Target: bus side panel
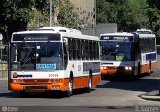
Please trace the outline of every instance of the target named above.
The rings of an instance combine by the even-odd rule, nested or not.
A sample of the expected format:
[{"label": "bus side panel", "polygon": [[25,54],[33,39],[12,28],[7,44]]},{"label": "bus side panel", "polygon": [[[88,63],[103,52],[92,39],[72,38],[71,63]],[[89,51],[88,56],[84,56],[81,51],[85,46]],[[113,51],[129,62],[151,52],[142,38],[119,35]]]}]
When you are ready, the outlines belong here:
[{"label": "bus side panel", "polygon": [[88,83],[88,76],[84,76],[82,77],[75,77],[73,81],[74,83],[74,89],[82,88],[87,87]]},{"label": "bus side panel", "polygon": [[155,71],[156,69],[157,63],[155,62],[151,64],[151,71]]},{"label": "bus side panel", "polygon": [[101,80],[101,75],[100,74],[98,75],[94,75],[92,78],[92,86],[96,86],[98,83],[99,85],[99,83]]},{"label": "bus side panel", "polygon": [[107,75],[107,70],[105,69],[101,69],[101,74],[103,75]]},{"label": "bus side panel", "polygon": [[[149,71],[149,64],[143,64],[145,65],[141,65],[141,73],[148,73]],[[151,71],[155,71],[156,67],[156,62],[155,62],[151,64]]]}]

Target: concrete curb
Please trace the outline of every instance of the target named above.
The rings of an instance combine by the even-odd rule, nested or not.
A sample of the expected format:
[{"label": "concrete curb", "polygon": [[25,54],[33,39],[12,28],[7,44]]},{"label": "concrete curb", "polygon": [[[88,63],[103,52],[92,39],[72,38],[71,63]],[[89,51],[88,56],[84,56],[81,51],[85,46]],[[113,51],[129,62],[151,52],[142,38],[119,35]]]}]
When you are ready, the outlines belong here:
[{"label": "concrete curb", "polygon": [[158,93],[154,95],[149,95],[149,93],[143,93],[145,94],[141,94],[137,96],[142,98],[142,99],[156,101],[160,101],[160,95],[158,95]]}]

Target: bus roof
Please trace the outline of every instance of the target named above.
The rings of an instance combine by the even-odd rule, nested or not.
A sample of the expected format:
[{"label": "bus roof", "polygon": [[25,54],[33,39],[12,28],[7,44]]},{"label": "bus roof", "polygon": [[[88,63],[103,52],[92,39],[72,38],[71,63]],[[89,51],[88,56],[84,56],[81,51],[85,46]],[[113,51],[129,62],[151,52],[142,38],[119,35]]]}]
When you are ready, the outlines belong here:
[{"label": "bus roof", "polygon": [[122,32],[117,32],[113,33],[108,33],[102,34],[99,36],[133,36],[133,34],[132,33]]},{"label": "bus roof", "polygon": [[109,33],[99,35],[101,36],[134,36],[135,34],[140,36],[138,37],[141,38],[148,38],[146,37],[153,38],[151,37],[155,38],[156,37],[155,34],[147,33],[149,34],[143,33],[139,33],[135,32],[135,33],[121,32],[117,32],[115,33]]},{"label": "bus roof", "polygon": [[52,30],[56,32],[72,32],[81,33],[79,30],[70,28],[63,27],[59,27],[58,26],[54,27],[43,27],[38,30]]},{"label": "bus roof", "polygon": [[152,34],[152,31],[150,29],[142,28],[143,29],[138,29],[137,28],[136,33],[143,34]]},{"label": "bus roof", "polygon": [[156,38],[155,34],[136,34],[139,35],[139,38]]},{"label": "bus roof", "polygon": [[59,34],[64,37],[74,38],[81,39],[94,40],[99,41],[99,37],[87,35],[82,34],[79,30],[67,28],[65,27],[44,27],[42,28],[38,29],[40,30],[26,31],[14,32],[12,35],[12,39],[13,37],[13,35],[16,34],[41,34],[45,33],[46,35],[46,33],[53,34],[51,33],[55,34]]}]

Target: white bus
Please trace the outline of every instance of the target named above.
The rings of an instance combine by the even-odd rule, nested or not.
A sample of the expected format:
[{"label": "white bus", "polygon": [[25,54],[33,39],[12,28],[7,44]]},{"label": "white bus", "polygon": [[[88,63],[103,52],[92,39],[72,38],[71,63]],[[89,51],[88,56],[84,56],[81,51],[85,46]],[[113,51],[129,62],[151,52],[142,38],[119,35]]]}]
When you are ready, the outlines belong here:
[{"label": "white bus", "polygon": [[19,91],[21,96],[27,96],[28,92],[35,91],[55,91],[53,90],[63,91],[67,93],[66,95],[68,96],[72,95],[73,89],[83,88],[87,88],[89,92],[92,88],[92,87],[96,85],[101,81],[100,66],[99,38],[94,36],[84,35],[78,30],[70,29],[63,27],[46,27],[40,29],[36,31],[29,31],[17,32],[13,33],[9,47],[9,62],[8,60],[9,68],[9,90],[15,91]]},{"label": "white bus", "polygon": [[155,70],[156,66],[157,59],[156,44],[156,38],[154,34],[148,33],[149,34],[140,33],[134,32],[136,33],[127,33],[123,32],[121,33],[115,33],[101,34],[100,37],[100,43],[102,52],[101,55],[102,64],[101,65],[101,72],[102,76],[113,76],[128,75],[136,77],[134,78],[139,78],[140,74],[145,73],[149,73]]}]

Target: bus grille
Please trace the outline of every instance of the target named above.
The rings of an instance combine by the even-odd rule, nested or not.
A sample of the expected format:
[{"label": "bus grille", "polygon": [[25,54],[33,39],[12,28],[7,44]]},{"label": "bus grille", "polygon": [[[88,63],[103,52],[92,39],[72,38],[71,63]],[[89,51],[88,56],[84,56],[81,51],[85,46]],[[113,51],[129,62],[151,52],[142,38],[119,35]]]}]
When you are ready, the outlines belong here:
[{"label": "bus grille", "polygon": [[47,90],[47,86],[25,86],[25,90]]},{"label": "bus grille", "polygon": [[48,79],[24,79],[22,80],[26,83],[46,83],[50,80]]},{"label": "bus grille", "polygon": [[107,67],[108,70],[124,70],[124,67]]}]

